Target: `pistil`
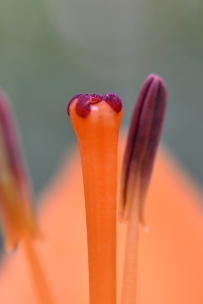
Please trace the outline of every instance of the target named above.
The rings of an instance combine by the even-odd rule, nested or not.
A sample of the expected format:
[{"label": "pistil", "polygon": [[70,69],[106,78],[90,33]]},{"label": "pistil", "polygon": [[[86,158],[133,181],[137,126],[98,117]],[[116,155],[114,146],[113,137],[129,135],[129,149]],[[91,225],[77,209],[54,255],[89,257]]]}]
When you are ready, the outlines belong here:
[{"label": "pistil", "polygon": [[93,95],[84,94],[76,95],[70,102],[68,108],[68,112],[77,137],[80,151],[82,167],[85,197],[88,246],[89,274],[89,282],[90,304],[116,304],[116,237],[117,183],[117,155],[118,135],[122,112],[122,106],[121,101],[117,95],[113,93],[109,93],[105,95],[91,94]]}]

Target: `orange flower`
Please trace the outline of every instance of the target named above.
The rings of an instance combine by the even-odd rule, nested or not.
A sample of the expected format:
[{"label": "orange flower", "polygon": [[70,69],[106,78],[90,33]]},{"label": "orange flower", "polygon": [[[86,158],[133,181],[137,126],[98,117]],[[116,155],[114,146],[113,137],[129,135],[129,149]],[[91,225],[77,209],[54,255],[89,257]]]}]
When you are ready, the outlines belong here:
[{"label": "orange flower", "polygon": [[[146,234],[143,229],[140,229],[138,255],[137,303],[162,304],[203,304],[202,284],[203,278],[203,219],[200,205],[201,199],[194,186],[185,173],[180,170],[175,162],[162,149],[158,154],[151,183],[149,188],[145,206],[145,217],[151,232]],[[58,174],[45,192],[41,195],[40,202],[41,207],[39,220],[40,226],[45,236],[43,240],[33,240],[32,245],[38,256],[49,283],[50,288],[56,303],[89,304],[88,285],[88,265],[87,242],[82,174],[78,155],[73,155],[70,161],[66,161]],[[0,280],[0,304],[21,304],[25,303],[34,304],[41,303],[30,280],[24,257],[24,248],[20,242],[18,249],[12,257],[3,256]],[[118,299],[121,299],[121,286],[127,223],[117,227],[117,247]],[[125,138],[119,143],[118,154],[118,175],[121,171],[121,160],[123,155]],[[105,238],[101,236],[105,243]],[[106,250],[103,246],[101,250]]]},{"label": "orange flower", "polygon": [[[192,181],[178,165],[164,150],[160,149],[156,162],[146,201],[145,215],[150,231],[147,235],[141,228],[139,239],[138,288],[137,294],[138,304],[144,303],[149,304],[203,304],[203,298],[202,284],[203,278],[203,218],[201,205],[202,199]],[[88,304],[88,265],[84,199],[81,169],[79,158],[75,152],[63,164],[59,172],[41,195],[39,199],[41,208],[39,222],[46,238],[41,242],[36,242],[35,247],[39,255],[57,303],[63,304],[70,303],[77,304],[81,303]],[[36,295],[30,280],[22,246],[11,256],[4,256],[1,262],[0,292],[0,304],[38,304]],[[125,240],[127,224],[118,226],[118,269],[118,298],[120,298],[124,256]],[[120,171],[125,139],[124,137],[119,144],[119,173]]]}]

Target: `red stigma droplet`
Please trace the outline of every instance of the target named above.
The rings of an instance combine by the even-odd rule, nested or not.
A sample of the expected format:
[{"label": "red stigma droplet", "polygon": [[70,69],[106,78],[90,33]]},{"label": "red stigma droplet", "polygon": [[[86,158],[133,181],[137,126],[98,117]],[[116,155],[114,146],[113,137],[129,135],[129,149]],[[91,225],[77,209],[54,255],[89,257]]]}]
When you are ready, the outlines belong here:
[{"label": "red stigma droplet", "polygon": [[110,92],[105,95],[97,94],[86,94],[84,93],[76,95],[71,99],[68,105],[67,110],[68,115],[70,116],[70,107],[72,103],[72,102],[76,100],[76,103],[75,108],[76,112],[80,117],[85,118],[88,116],[91,111],[91,105],[96,104],[100,102],[105,102],[117,113],[119,113],[122,109],[122,102],[118,95],[112,92]]},{"label": "red stigma droplet", "polygon": [[91,99],[90,95],[86,94],[81,94],[78,99],[76,105],[76,113],[83,118],[87,117],[91,110],[91,109],[90,105]]},{"label": "red stigma droplet", "polygon": [[95,104],[101,102],[103,98],[103,95],[99,94],[91,94],[90,97],[91,95],[91,99],[90,104]]},{"label": "red stigma droplet", "polygon": [[118,113],[119,112],[121,111],[122,107],[122,102],[120,98],[119,99],[118,95],[112,92],[111,92],[107,93],[107,94],[103,96],[103,100],[104,99],[106,103],[108,103],[111,108]]},{"label": "red stigma droplet", "polygon": [[73,101],[78,98],[81,96],[79,95],[86,95],[82,93],[81,94],[77,94],[73,96],[71,100],[69,102],[67,108],[67,113],[69,117],[70,115],[70,107]]}]

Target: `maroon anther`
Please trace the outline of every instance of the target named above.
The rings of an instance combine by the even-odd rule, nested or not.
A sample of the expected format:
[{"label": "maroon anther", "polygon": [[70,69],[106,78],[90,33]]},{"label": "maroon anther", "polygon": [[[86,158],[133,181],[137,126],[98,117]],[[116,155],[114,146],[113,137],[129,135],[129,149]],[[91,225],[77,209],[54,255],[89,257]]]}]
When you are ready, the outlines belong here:
[{"label": "maroon anther", "polygon": [[162,128],[166,105],[166,94],[167,96],[165,85],[162,79],[156,75],[150,75],[146,80],[141,90],[136,104],[133,113],[127,141],[123,164],[122,173],[120,206],[119,217],[121,222],[128,218],[130,210],[134,197],[136,186],[139,178],[138,194],[140,205],[139,211],[140,209],[140,219],[143,220],[143,204],[151,175],[156,152]]}]

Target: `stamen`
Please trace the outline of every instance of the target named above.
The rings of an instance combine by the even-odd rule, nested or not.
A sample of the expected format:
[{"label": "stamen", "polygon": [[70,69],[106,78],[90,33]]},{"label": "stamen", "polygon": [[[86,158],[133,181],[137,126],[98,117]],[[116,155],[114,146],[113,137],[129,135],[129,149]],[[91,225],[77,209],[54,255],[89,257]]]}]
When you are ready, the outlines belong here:
[{"label": "stamen", "polygon": [[12,250],[17,244],[24,230],[32,236],[39,236],[39,230],[36,224],[31,207],[31,203],[30,192],[20,156],[18,144],[15,132],[16,127],[13,125],[14,120],[12,116],[8,100],[4,94],[0,91],[0,165],[0,208],[2,221],[4,225],[5,239],[5,246],[8,251]]},{"label": "stamen", "polygon": [[126,243],[126,253],[125,257],[122,296],[121,304],[136,304],[137,263],[138,243],[138,226],[140,221],[145,225],[143,217],[143,206],[150,179],[152,173],[153,165],[158,144],[162,128],[166,105],[166,91],[165,86],[161,78],[155,75],[150,75],[146,80],[140,92],[133,114],[129,131],[127,143],[124,158],[121,185],[121,193],[119,209],[119,221],[122,222],[129,218],[128,229]]},{"label": "stamen", "polygon": [[13,250],[21,239],[27,258],[28,265],[35,285],[40,304],[52,304],[53,300],[46,281],[36,253],[33,246],[32,241],[32,237],[38,237],[41,235],[34,218],[31,206],[31,198],[26,176],[21,162],[18,144],[15,133],[15,129],[8,101],[5,95],[0,90],[0,210],[5,236],[5,246],[8,251]]},{"label": "stamen", "polygon": [[68,105],[68,112],[78,140],[81,158],[83,175],[85,197],[88,247],[89,273],[89,282],[90,304],[116,304],[116,225],[117,169],[117,149],[119,128],[122,115],[122,105],[121,101],[117,95],[109,92],[106,96],[92,94],[94,95],[81,94],[74,97]]},{"label": "stamen", "polygon": [[[140,205],[140,220],[144,225],[143,210],[143,205],[150,179],[153,167],[156,152],[162,128],[166,105],[166,89],[163,81],[158,75],[150,75],[146,80],[141,90],[136,104],[133,113],[127,141],[123,164],[120,196],[119,209],[119,222],[123,222],[128,219],[135,195],[136,195]],[[139,187],[135,186],[140,178]]]}]

